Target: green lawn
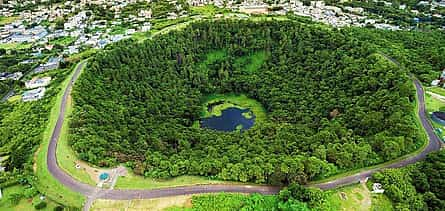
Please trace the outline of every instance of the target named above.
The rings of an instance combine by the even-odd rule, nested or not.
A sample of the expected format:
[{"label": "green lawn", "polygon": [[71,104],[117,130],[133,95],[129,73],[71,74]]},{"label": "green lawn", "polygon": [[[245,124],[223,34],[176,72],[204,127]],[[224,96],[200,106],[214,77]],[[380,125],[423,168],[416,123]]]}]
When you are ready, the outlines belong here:
[{"label": "green lawn", "polygon": [[36,161],[36,170],[35,174],[37,177],[37,181],[34,182],[38,190],[43,193],[51,199],[59,203],[67,206],[76,207],[80,207],[83,205],[85,198],[84,196],[67,188],[53,177],[47,168],[47,155],[49,143],[51,136],[57,120],[58,116],[60,112],[60,106],[62,99],[63,95],[63,91],[70,81],[74,71],[65,79],[65,81],[60,85],[61,90],[59,94],[55,100],[54,98],[54,105],[51,111],[48,124],[45,130],[42,138],[43,138],[40,148],[37,153]]},{"label": "green lawn", "polygon": [[62,37],[51,41],[48,43],[53,44],[55,44],[65,46],[67,46],[71,44],[76,41],[76,38],[75,37],[67,36],[66,37]]},{"label": "green lawn", "polygon": [[6,16],[0,16],[0,26],[1,26],[12,23],[13,22],[18,19],[20,18],[16,16],[4,17]]},{"label": "green lawn", "polygon": [[8,99],[8,102],[12,102],[10,103],[15,102],[16,102],[21,100],[21,96],[20,95],[16,95],[11,97]]},{"label": "green lawn", "polygon": [[445,126],[442,125],[432,120],[431,117],[430,113],[436,111],[445,111],[445,103],[439,100],[434,98],[429,94],[426,93],[425,96],[425,102],[427,115],[431,123],[434,128],[439,128],[443,130],[445,130]]},{"label": "green lawn", "polygon": [[194,176],[181,176],[170,179],[162,180],[149,178],[145,178],[141,176],[135,175],[133,173],[129,172],[127,176],[123,177],[119,177],[115,189],[153,189],[169,187],[186,186],[204,184],[232,184],[233,182],[220,181],[216,180],[212,180],[204,177]]},{"label": "green lawn", "polygon": [[[0,210],[5,211],[28,211],[35,210],[34,205],[35,204],[41,201],[39,197],[41,195],[36,195],[31,198],[23,198],[17,203],[19,204],[11,204],[11,201],[9,200],[12,195],[23,194],[27,191],[26,187],[20,185],[16,185],[2,190],[3,196],[3,197],[0,201]],[[47,207],[41,210],[47,211],[51,211],[58,205],[52,201],[48,199],[44,199],[47,203]]]},{"label": "green lawn", "polygon": [[245,71],[250,72],[255,72],[261,67],[268,57],[268,54],[264,51],[259,51],[250,55],[241,57],[236,60],[235,61],[235,66],[238,66],[244,69]]},{"label": "green lawn", "polygon": [[393,209],[392,203],[389,198],[386,195],[382,194],[373,194],[372,197],[372,201],[371,210],[374,211],[392,211]]},{"label": "green lawn", "polygon": [[370,210],[381,211],[387,211],[392,210],[392,204],[390,200],[383,194],[375,194],[371,193],[365,185],[359,184],[355,184],[332,190],[328,191],[329,196],[327,204],[331,205],[333,210],[356,211],[366,211]]},{"label": "green lawn", "polygon": [[32,44],[28,43],[1,43],[0,46],[1,49],[10,50],[18,50],[27,49],[31,48]]},{"label": "green lawn", "polygon": [[199,15],[212,16],[219,13],[223,13],[230,12],[230,11],[226,9],[222,9],[217,7],[213,5],[207,5],[203,6],[198,6],[190,7],[191,9],[191,14],[195,15]]},{"label": "green lawn", "polygon": [[425,91],[430,91],[437,94],[444,96],[445,96],[445,88],[437,87],[429,87],[425,89],[427,90]]}]

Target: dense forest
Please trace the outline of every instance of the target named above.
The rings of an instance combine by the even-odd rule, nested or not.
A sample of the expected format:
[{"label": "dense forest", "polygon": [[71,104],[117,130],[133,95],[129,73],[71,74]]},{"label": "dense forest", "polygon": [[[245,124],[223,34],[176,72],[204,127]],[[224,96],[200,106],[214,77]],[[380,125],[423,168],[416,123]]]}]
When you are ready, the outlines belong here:
[{"label": "dense forest", "polygon": [[374,175],[373,179],[381,183],[385,189],[385,194],[393,201],[395,210],[445,210],[445,158],[445,151],[441,151],[428,155],[425,161],[400,169],[390,169]]},{"label": "dense forest", "polygon": [[[100,53],[92,59],[86,71],[81,77],[73,92],[75,103],[73,118],[70,127],[70,143],[82,159],[100,166],[109,166],[124,162],[138,174],[158,178],[167,178],[185,174],[192,175],[212,176],[220,179],[276,184],[298,182],[302,183],[334,174],[341,171],[368,166],[390,160],[407,153],[422,144],[414,115],[414,89],[406,71],[399,67],[380,53],[378,47],[367,39],[356,39],[351,29],[340,30],[285,21],[257,22],[224,20],[210,23],[206,22],[195,23],[182,31],[175,32],[140,43],[129,41],[118,44],[113,50]],[[267,120],[242,133],[224,133],[192,127],[193,121],[198,120],[203,97],[216,93],[234,93],[243,94],[260,102],[267,111]],[[270,56],[254,71],[243,70],[246,66],[236,64],[235,59],[252,55],[263,51]],[[225,59],[215,59],[210,65],[205,59],[216,51],[225,51]]]},{"label": "dense forest", "polygon": [[283,189],[276,195],[270,195],[250,194],[252,195],[223,193],[216,194],[200,195],[193,196],[192,201],[193,206],[190,208],[172,208],[166,210],[177,211],[198,211],[219,210],[236,211],[240,210],[245,211],[250,210],[279,211],[295,211],[324,210],[335,210],[335,208],[328,199],[328,194],[318,189],[312,188],[305,188],[296,184],[291,184],[290,186]]}]

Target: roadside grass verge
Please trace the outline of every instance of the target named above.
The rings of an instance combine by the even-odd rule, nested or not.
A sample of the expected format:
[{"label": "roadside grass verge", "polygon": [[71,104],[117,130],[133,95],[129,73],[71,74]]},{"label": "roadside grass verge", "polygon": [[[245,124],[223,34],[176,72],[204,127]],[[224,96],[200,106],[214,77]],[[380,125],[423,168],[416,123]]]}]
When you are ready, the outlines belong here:
[{"label": "roadside grass verge", "polygon": [[169,179],[161,180],[160,179],[146,178],[145,177],[136,175],[129,171],[127,176],[119,177],[116,184],[115,189],[154,189],[171,187],[186,186],[196,185],[213,184],[237,184],[233,182],[213,180],[205,177],[195,176],[181,176]]},{"label": "roadside grass verge", "polygon": [[54,102],[49,118],[49,122],[43,134],[43,139],[39,149],[37,152],[35,175],[37,176],[37,180],[34,184],[39,191],[43,193],[49,198],[61,204],[72,207],[81,207],[85,200],[85,197],[79,193],[73,191],[65,186],[55,179],[52,175],[48,170],[47,165],[47,156],[49,144],[53,130],[55,127],[60,111],[60,107],[64,92],[74,73],[74,69],[78,67],[76,66],[71,73],[60,86],[61,91],[59,93],[57,97],[53,100]]},{"label": "roadside grass verge", "polygon": [[60,137],[57,146],[56,151],[56,155],[58,163],[60,168],[66,172],[72,177],[79,181],[81,181],[84,183],[89,184],[96,187],[96,184],[91,178],[87,172],[83,169],[75,169],[77,157],[74,151],[69,145],[68,139],[69,127],[69,123],[71,116],[73,108],[73,102],[70,96],[67,101],[67,105],[65,113],[65,120],[62,125]]},{"label": "roadside grass verge", "polygon": [[174,208],[178,208],[178,210],[182,210],[185,208],[192,208],[192,197],[197,195],[182,195],[180,196],[167,197],[152,199],[145,199],[123,200],[96,200],[93,204],[91,208],[92,211],[97,210],[161,210],[165,211]]}]

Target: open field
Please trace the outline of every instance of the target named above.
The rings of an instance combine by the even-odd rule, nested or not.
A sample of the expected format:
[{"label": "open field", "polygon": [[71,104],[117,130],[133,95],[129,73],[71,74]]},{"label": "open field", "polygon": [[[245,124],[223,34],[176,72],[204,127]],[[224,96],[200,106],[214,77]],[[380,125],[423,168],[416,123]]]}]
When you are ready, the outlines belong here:
[{"label": "open field", "polygon": [[379,211],[387,211],[392,210],[392,204],[386,196],[382,194],[374,194],[367,188],[365,184],[357,184],[353,185],[347,186],[329,191],[330,195],[328,199],[328,203],[332,205],[335,210],[354,211],[368,211],[372,210]]},{"label": "open field", "polygon": [[11,17],[0,16],[0,26],[2,26],[13,22],[18,19],[20,18],[17,16],[9,16]]},{"label": "open field", "polygon": [[1,49],[10,50],[18,50],[27,49],[31,48],[32,44],[26,43],[1,43],[0,46]]},{"label": "open field", "polygon": [[48,43],[53,44],[55,44],[65,46],[67,46],[71,44],[76,41],[76,38],[75,37],[67,36],[68,37],[64,37],[53,40]]},{"label": "open field", "polygon": [[145,210],[156,211],[165,210],[172,207],[190,208],[192,205],[191,200],[193,195],[184,195],[182,196],[168,197],[155,199],[135,200],[123,200],[119,201],[113,200],[96,200],[93,205],[91,209],[93,211],[100,211],[123,210]]},{"label": "open field", "polygon": [[431,91],[432,92],[440,95],[445,96],[445,88],[437,87],[427,87],[426,89],[427,91]]},{"label": "open field", "polygon": [[235,66],[238,65],[244,70],[248,72],[256,72],[266,60],[267,59],[269,55],[264,51],[258,51],[260,52],[256,52],[250,55],[238,58],[235,62]]}]

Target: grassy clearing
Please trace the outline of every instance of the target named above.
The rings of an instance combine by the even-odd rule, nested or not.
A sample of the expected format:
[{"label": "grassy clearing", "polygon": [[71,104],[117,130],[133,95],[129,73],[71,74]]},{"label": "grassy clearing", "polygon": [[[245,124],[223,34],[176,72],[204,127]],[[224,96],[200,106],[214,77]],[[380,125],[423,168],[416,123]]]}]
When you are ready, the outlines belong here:
[{"label": "grassy clearing", "polygon": [[[33,196],[35,197],[25,199],[21,199],[18,203],[19,204],[11,204],[11,202],[9,199],[12,195],[23,194],[25,193],[27,188],[23,186],[19,185],[15,186],[9,187],[3,190],[2,189],[3,197],[0,201],[0,210],[5,211],[22,211],[35,210],[34,205],[39,202],[41,201],[39,197],[39,195]],[[47,207],[40,210],[47,211],[52,211],[57,205],[57,204],[50,200],[46,199],[45,200],[47,203]]]},{"label": "grassy clearing", "polygon": [[371,206],[371,194],[369,190],[364,186],[360,184],[348,186],[336,190],[331,193],[329,198],[330,204],[332,204],[336,210],[343,210],[348,211],[352,210],[359,211],[365,211],[370,210]]},{"label": "grassy clearing", "polygon": [[74,43],[76,39],[75,37],[67,36],[66,37],[62,37],[51,41],[48,43],[52,44],[56,45],[56,44],[58,45],[67,46],[73,43],[73,41]]},{"label": "grassy clearing", "polygon": [[227,56],[227,51],[224,49],[220,49],[222,50],[213,51],[209,53],[206,55],[206,59],[201,63],[200,62],[200,66],[203,68],[206,68],[207,66],[208,65],[218,61],[220,61],[226,58]]},{"label": "grassy clearing", "polygon": [[84,196],[67,188],[53,177],[47,168],[47,155],[49,143],[52,133],[57,121],[58,116],[60,112],[60,107],[63,96],[63,91],[70,81],[74,72],[74,70],[65,80],[60,86],[61,90],[59,94],[54,101],[53,107],[50,114],[49,121],[48,125],[44,132],[42,142],[38,151],[36,155],[36,170],[35,174],[37,178],[35,185],[39,191],[43,193],[48,197],[53,200],[59,203],[67,206],[76,207],[81,207],[85,200]]},{"label": "grassy clearing", "polygon": [[219,8],[213,5],[206,5],[204,6],[199,6],[191,7],[191,14],[194,15],[199,15],[212,16],[216,14],[227,13],[225,12],[230,12],[230,10],[224,9]]},{"label": "grassy clearing", "polygon": [[1,43],[0,46],[1,49],[10,50],[17,50],[28,49],[32,47],[32,44],[28,43]]},{"label": "grassy clearing", "polygon": [[392,203],[388,197],[386,195],[382,194],[372,194],[372,201],[371,210],[374,211],[392,211],[393,209]]},{"label": "grassy clearing", "polygon": [[438,111],[444,108],[445,108],[445,103],[439,100],[434,98],[429,94],[426,93],[425,95],[425,99],[426,109],[428,113],[431,112]]},{"label": "grassy clearing", "polygon": [[245,71],[250,72],[255,72],[261,67],[268,57],[268,54],[264,51],[259,51],[247,56],[241,57],[236,60],[235,61],[235,66],[237,66],[242,67]]},{"label": "grassy clearing", "polygon": [[430,87],[426,88],[427,91],[431,91],[432,92],[440,95],[445,96],[445,89],[440,87]]},{"label": "grassy clearing", "polygon": [[192,201],[192,195],[182,195],[184,196],[167,197],[163,198],[151,199],[125,200],[118,200],[120,201],[112,200],[96,200],[93,204],[91,211],[104,210],[165,210],[169,210],[169,208],[173,207],[188,208],[192,207],[191,199]]},{"label": "grassy clearing", "polygon": [[13,22],[18,19],[20,18],[17,16],[9,16],[11,17],[0,16],[0,26],[1,26],[12,23]]},{"label": "grassy clearing", "polygon": [[[201,116],[204,117],[209,117],[213,115],[221,115],[221,111],[228,107],[233,106],[246,109],[250,109],[256,117],[257,122],[265,121],[267,117],[266,112],[264,108],[260,103],[253,99],[249,98],[245,95],[229,94],[214,94],[206,97],[203,104]],[[207,109],[207,105],[219,101],[224,101],[224,104],[223,104],[217,108],[214,108],[211,114]]]},{"label": "grassy clearing", "polygon": [[9,102],[11,103],[16,102],[21,100],[21,96],[20,95],[16,95],[11,97],[8,99],[8,103]]},{"label": "grassy clearing", "polygon": [[[431,124],[432,124],[433,128],[439,128],[443,130],[445,130],[445,126],[442,125],[431,119],[431,117],[430,113],[436,111],[445,111],[445,103],[439,100],[434,98],[429,94],[426,93],[425,96],[425,103],[427,115],[429,119]],[[443,134],[439,134],[439,136],[443,136]]]},{"label": "grassy clearing", "polygon": [[233,182],[220,181],[216,180],[212,180],[204,177],[194,176],[181,176],[170,179],[164,180],[148,178],[136,175],[131,172],[129,172],[127,176],[119,177],[115,189],[153,189],[171,187],[185,186],[205,184],[232,184]]},{"label": "grassy clearing", "polygon": [[77,54],[75,54],[71,56],[66,60],[74,62],[76,61],[80,61],[81,59],[85,59],[90,57],[94,55],[98,50],[96,49],[91,48],[89,49]]},{"label": "grassy clearing", "polygon": [[347,186],[329,191],[328,205],[331,204],[333,210],[356,211],[366,211],[370,210],[375,211],[389,211],[393,210],[392,206],[392,202],[383,194],[373,194],[365,185],[359,184]]}]

